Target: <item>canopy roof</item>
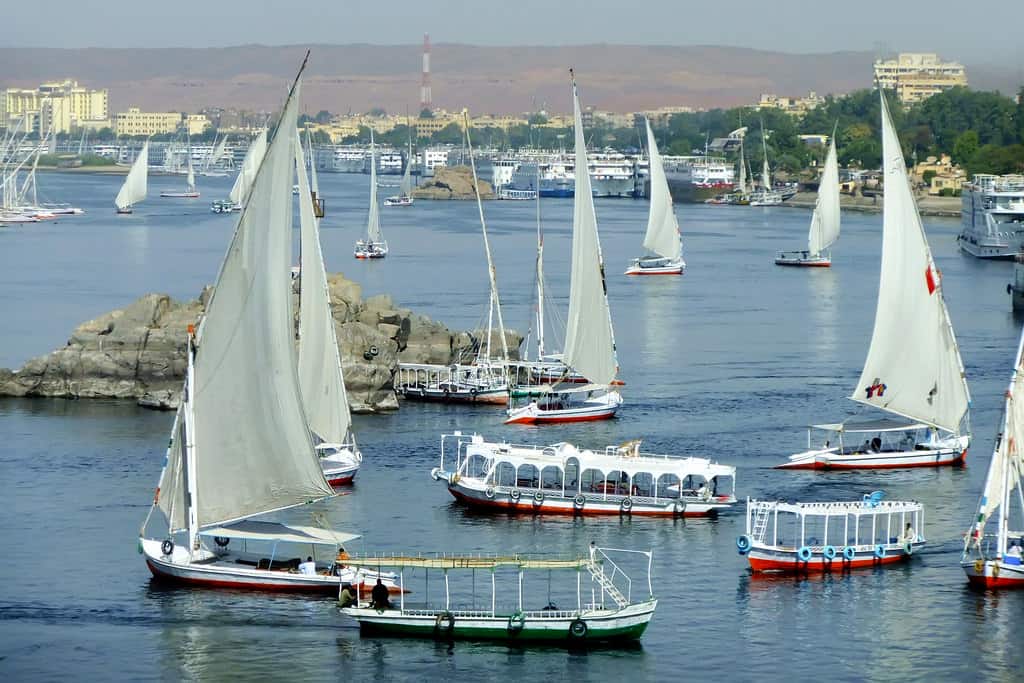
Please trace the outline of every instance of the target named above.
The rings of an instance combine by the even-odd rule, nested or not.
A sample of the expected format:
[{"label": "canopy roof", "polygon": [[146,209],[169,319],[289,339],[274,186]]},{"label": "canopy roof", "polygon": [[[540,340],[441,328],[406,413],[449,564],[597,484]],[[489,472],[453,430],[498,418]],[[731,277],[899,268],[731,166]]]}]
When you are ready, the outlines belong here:
[{"label": "canopy roof", "polygon": [[204,529],[200,532],[202,536],[264,541],[272,541],[335,546],[339,546],[359,538],[360,535],[314,527],[291,525],[278,522],[243,520],[230,524]]},{"label": "canopy roof", "polygon": [[861,515],[875,515],[920,511],[924,508],[921,503],[914,501],[879,501],[873,506],[867,504],[864,500],[854,501],[795,503],[780,501],[761,501],[749,500],[749,507],[764,508],[806,516],[818,516],[850,514]]},{"label": "canopy roof", "polygon": [[345,565],[357,567],[382,568],[465,569],[493,569],[501,567],[512,567],[522,569],[574,569],[579,570],[585,568],[590,561],[586,558],[545,558],[520,555],[498,556],[409,556],[378,556],[350,557],[345,560]]},{"label": "canopy roof", "polygon": [[810,428],[828,431],[854,433],[868,433],[915,430],[930,428],[927,424],[891,418],[883,418],[871,420],[849,420],[839,423],[834,423],[811,425]]}]

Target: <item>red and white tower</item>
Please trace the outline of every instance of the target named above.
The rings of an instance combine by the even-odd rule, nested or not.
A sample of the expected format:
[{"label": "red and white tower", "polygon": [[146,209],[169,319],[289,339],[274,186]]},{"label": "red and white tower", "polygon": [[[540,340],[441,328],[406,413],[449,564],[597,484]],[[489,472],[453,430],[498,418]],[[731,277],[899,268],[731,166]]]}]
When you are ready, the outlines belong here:
[{"label": "red and white tower", "polygon": [[430,48],[429,35],[425,33],[424,37],[422,63],[421,98],[421,111],[425,109],[431,109],[432,105],[432,100],[430,78]]}]

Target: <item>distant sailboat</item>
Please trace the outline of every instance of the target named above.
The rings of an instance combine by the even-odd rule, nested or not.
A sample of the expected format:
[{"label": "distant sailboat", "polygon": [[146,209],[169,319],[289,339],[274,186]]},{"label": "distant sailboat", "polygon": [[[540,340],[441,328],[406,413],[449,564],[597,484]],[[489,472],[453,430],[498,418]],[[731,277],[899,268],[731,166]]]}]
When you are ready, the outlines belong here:
[{"label": "distant sailboat", "polygon": [[411,195],[412,191],[412,186],[411,171],[414,159],[412,151],[411,139],[410,138],[408,149],[406,166],[401,180],[399,194],[385,199],[385,206],[411,206],[414,201]]},{"label": "distant sailboat", "polygon": [[[610,387],[615,381],[618,369],[612,324],[606,292],[605,276],[589,174],[581,172],[576,179],[576,189],[574,196],[573,245],[571,265],[570,294],[566,343],[563,360],[566,366],[586,378],[591,384],[550,387],[538,396],[530,397],[528,404],[509,408],[507,423],[531,424],[599,420],[613,417],[622,403],[622,396]],[[574,104],[575,158],[577,168],[588,168],[580,105],[573,76],[572,83]]]},{"label": "distant sailboat", "polygon": [[219,141],[215,141],[214,147],[210,155],[206,160],[200,173],[200,175],[208,177],[223,177],[228,175],[226,171],[222,170],[219,165],[225,154],[229,137],[225,134]]},{"label": "distant sailboat", "polygon": [[119,214],[128,214],[132,213],[134,205],[144,199],[147,194],[148,156],[148,141],[147,139],[132,165],[118,194],[115,199],[115,205]]},{"label": "distant sailboat", "polygon": [[880,284],[874,329],[862,375],[850,399],[890,413],[898,418],[820,425],[815,429],[831,434],[823,447],[795,455],[778,467],[794,469],[855,469],[936,466],[963,463],[970,440],[969,425],[970,396],[956,339],[942,294],[941,282],[909,184],[902,150],[889,113],[885,97],[881,94],[884,182],[883,231]]},{"label": "distant sailboat", "polygon": [[773,189],[769,164],[764,126],[762,120],[761,127],[761,133],[763,152],[763,160],[760,187],[757,191],[751,194],[749,204],[752,206],[771,206],[781,204],[783,200],[781,193]]},{"label": "distant sailboat", "polygon": [[[1002,419],[974,523],[966,535],[961,564],[971,584],[986,588],[1024,587],[1024,561],[1021,556],[1024,543],[1024,334],[1022,334],[1017,349],[1011,381],[1005,395]],[[995,516],[995,533],[986,533],[986,525]]]},{"label": "distant sailboat", "polygon": [[298,177],[300,230],[298,379],[305,413],[325,477],[332,486],[351,483],[363,459],[351,430],[351,417],[330,303],[330,295],[319,235],[319,222],[316,216],[315,199],[307,177],[302,147],[296,133],[295,162]]},{"label": "distant sailboat", "polygon": [[251,188],[258,170],[267,151],[267,130],[263,129],[251,143],[248,149],[238,174],[226,201],[218,201],[213,203],[211,210],[216,213],[223,213],[241,210]]},{"label": "distant sailboat", "polygon": [[650,204],[648,222],[643,244],[644,248],[654,254],[635,259],[625,273],[627,275],[681,275],[685,267],[678,226],[666,176],[661,158],[650,123],[646,121],[647,136],[650,161]]},{"label": "distant sailboat", "polygon": [[808,238],[808,248],[802,251],[786,252],[779,252],[775,260],[775,264],[786,266],[827,267],[831,265],[830,254],[824,251],[838,240],[840,229],[840,204],[837,154],[834,133],[819,184],[816,204],[812,217]]},{"label": "distant sailboat", "polygon": [[196,189],[195,177],[192,160],[192,152],[191,145],[189,140],[186,147],[187,170],[186,179],[186,187],[184,191],[167,191],[161,192],[160,197],[169,198],[197,198],[201,195]]},{"label": "distant sailboat", "polygon": [[370,177],[370,198],[366,238],[356,242],[354,256],[358,259],[378,259],[386,257],[388,253],[388,244],[383,238],[380,226],[378,201],[377,196],[377,166],[373,133],[372,129],[370,133],[371,143],[370,164],[371,168]]}]

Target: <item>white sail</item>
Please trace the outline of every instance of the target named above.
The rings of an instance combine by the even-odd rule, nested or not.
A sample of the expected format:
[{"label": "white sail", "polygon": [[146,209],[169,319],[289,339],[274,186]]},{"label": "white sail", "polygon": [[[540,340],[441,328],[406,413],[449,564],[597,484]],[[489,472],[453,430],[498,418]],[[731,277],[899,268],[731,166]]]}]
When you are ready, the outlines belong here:
[{"label": "white sail", "polygon": [[812,256],[816,256],[833,244],[839,238],[840,226],[840,207],[838,165],[835,141],[833,137],[819,184],[816,204],[812,218],[809,234],[809,251]]},{"label": "white sail", "polygon": [[120,210],[126,209],[141,201],[146,197],[147,191],[148,161],[148,142],[147,140],[133,163],[115,200],[116,207]]},{"label": "white sail", "polygon": [[343,378],[333,318],[330,307],[330,296],[319,237],[319,226],[315,214],[301,146],[296,137],[295,156],[299,189],[300,241],[300,300],[298,374],[302,400],[309,426],[314,435],[324,442],[336,444],[345,443],[351,422],[348,400]]},{"label": "white sail", "polygon": [[746,164],[744,154],[743,140],[741,137],[739,149],[739,175],[738,186],[741,194],[748,194],[746,170]]},{"label": "white sail", "polygon": [[187,512],[185,471],[183,453],[183,446],[186,441],[185,430],[185,401],[179,407],[173,426],[170,444],[167,451],[165,463],[158,486],[156,501],[168,521],[169,529],[172,534],[185,529],[187,525]]},{"label": "white sail", "polygon": [[191,149],[189,149],[188,157],[187,172],[186,184],[188,192],[195,192],[196,184],[192,161]]},{"label": "white sail", "polygon": [[411,196],[412,188],[411,171],[413,163],[412,147],[410,142],[408,153],[408,158],[401,182],[400,187],[400,196]]},{"label": "white sail", "polygon": [[307,130],[307,144],[309,151],[310,185],[310,189],[318,198],[320,197],[318,177],[316,169],[316,153]]},{"label": "white sail", "polygon": [[226,134],[216,145],[206,165],[207,170],[212,167],[217,165],[223,157],[226,151],[228,139]]},{"label": "white sail", "polygon": [[267,130],[263,129],[255,139],[250,144],[235,182],[229,194],[230,201],[237,205],[243,205],[252,186],[257,172],[267,151]]},{"label": "white sail", "polygon": [[767,152],[765,131],[764,130],[763,122],[762,120],[761,131],[762,135],[763,153],[764,157],[761,178],[762,190],[767,191],[772,188],[771,181],[770,171]]},{"label": "white sail", "polygon": [[379,209],[377,197],[377,184],[375,146],[371,129],[371,152],[370,195],[369,210],[367,228],[367,240],[372,243],[381,242],[382,238],[379,217]]},{"label": "white sail", "polygon": [[575,174],[573,237],[569,308],[564,356],[565,363],[593,383],[607,385],[614,380],[618,370],[610,312],[606,295],[604,271],[589,173],[585,172],[588,165],[579,100],[573,83],[575,142],[575,167],[584,171]]},{"label": "white sail", "polygon": [[957,433],[969,406],[969,393],[957,344],[942,295],[941,283],[911,191],[901,148],[882,94],[882,123],[884,180],[883,235],[880,284],[874,329],[866,362],[852,399],[890,412]]},{"label": "white sail", "polygon": [[292,237],[292,188],[295,164],[294,152],[298,85],[286,104],[275,135],[256,174],[200,328],[194,366],[193,432],[191,436],[197,493],[192,503],[200,526],[222,523],[332,495],[315,453],[300,394],[295,351],[291,291]]},{"label": "white sail", "polygon": [[650,175],[650,202],[649,217],[643,247],[665,258],[680,259],[682,250],[678,224],[674,213],[672,200],[665,172],[650,123],[647,120],[646,125],[650,161],[649,165]]}]

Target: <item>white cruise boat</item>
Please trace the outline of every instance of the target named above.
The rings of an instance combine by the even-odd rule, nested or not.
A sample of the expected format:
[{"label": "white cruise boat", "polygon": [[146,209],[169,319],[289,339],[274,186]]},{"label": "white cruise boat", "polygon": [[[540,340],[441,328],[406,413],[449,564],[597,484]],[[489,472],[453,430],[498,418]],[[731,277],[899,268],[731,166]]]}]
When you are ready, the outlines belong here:
[{"label": "white cruise boat", "polygon": [[634,165],[632,160],[613,150],[606,150],[589,157],[589,168],[593,197],[633,197],[635,192],[634,173]]},{"label": "white cruise boat", "polygon": [[334,172],[347,173],[363,173],[365,168],[367,153],[366,149],[355,147],[339,147],[334,150],[331,167]]},{"label": "white cruise boat", "polygon": [[977,174],[962,189],[962,228],[957,240],[961,250],[975,257],[986,259],[1011,259],[1024,251],[1024,175],[1012,175],[998,176],[986,174]]},{"label": "white cruise boat", "polygon": [[492,161],[492,186],[495,188],[506,188],[512,183],[513,177],[520,163],[517,159],[509,157],[503,157]]}]

